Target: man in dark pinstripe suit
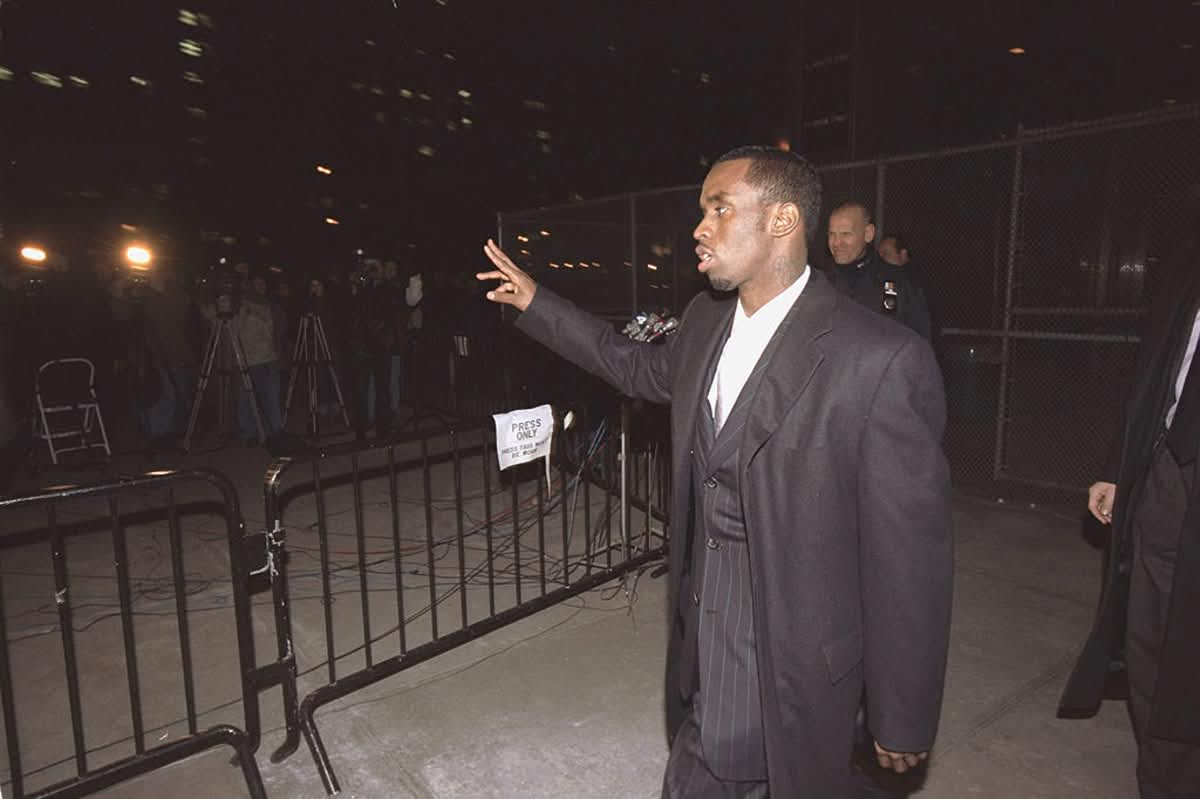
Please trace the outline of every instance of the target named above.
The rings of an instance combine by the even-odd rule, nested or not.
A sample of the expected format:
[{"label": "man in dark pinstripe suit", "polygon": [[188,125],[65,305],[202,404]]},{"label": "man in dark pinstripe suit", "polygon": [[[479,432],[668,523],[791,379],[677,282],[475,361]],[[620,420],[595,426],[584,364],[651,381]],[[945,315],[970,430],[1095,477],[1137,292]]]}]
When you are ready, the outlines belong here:
[{"label": "man in dark pinstripe suit", "polygon": [[792,153],[748,146],[722,156],[706,177],[700,200],[702,217],[694,232],[700,269],[720,295],[702,293],[687,306],[677,333],[663,347],[634,342],[536,283],[489,241],[484,251],[497,268],[477,277],[500,282],[486,297],[522,310],[518,328],[632,396],[672,404],[673,473],[670,620],[666,705],[671,750],[662,791],[665,797],[852,797],[862,791],[851,762],[856,716],[864,696],[879,765],[904,772],[924,759],[934,740],[940,709],[950,618],[952,563],[948,471],[940,446],[945,414],[941,378],[929,346],[920,336],[844,297],[807,265],[807,242],[819,223],[820,183],[810,164]]}]

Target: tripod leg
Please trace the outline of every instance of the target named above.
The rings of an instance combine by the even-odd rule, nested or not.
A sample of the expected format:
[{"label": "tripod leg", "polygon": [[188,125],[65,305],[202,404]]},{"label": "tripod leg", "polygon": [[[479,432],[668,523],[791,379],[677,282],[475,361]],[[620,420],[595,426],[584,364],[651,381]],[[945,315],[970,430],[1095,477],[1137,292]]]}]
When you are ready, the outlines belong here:
[{"label": "tripod leg", "polygon": [[284,407],[284,418],[285,422],[290,416],[290,411],[292,406],[293,394],[298,374],[303,363],[304,354],[307,350],[307,344],[306,339],[310,324],[310,316],[306,314],[301,318],[296,340],[293,350],[292,357],[293,368],[290,377]]},{"label": "tripod leg", "polygon": [[189,417],[189,421],[183,445],[185,450],[190,453],[192,440],[205,390],[212,372],[220,337],[220,327],[219,320],[213,320],[210,335],[206,347]]},{"label": "tripod leg", "polygon": [[311,347],[305,365],[305,370],[308,394],[309,428],[310,436],[314,441],[318,439],[320,434],[319,421],[318,372],[316,366],[317,352],[317,342],[315,334],[310,342]]},{"label": "tripod leg", "polygon": [[266,436],[261,413],[246,360],[245,354],[240,341],[237,336],[231,333],[230,338],[238,370],[241,376],[243,389],[248,395],[258,434],[260,444],[265,444]]},{"label": "tripod leg", "polygon": [[329,372],[339,408],[347,428],[352,427],[344,399],[323,326],[319,324],[317,330],[318,359],[323,361]]}]

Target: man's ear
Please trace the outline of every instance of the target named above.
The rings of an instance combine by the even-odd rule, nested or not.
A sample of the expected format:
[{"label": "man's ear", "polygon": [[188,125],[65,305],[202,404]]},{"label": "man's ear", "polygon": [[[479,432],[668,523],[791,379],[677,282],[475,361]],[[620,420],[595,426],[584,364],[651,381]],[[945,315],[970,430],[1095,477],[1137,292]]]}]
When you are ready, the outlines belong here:
[{"label": "man's ear", "polygon": [[865,228],[865,241],[868,243],[873,243],[876,233],[876,226],[872,223],[868,223]]},{"label": "man's ear", "polygon": [[791,234],[798,230],[803,236],[803,220],[798,208],[794,203],[786,202],[779,204],[772,215],[769,231],[774,237],[783,237]]}]

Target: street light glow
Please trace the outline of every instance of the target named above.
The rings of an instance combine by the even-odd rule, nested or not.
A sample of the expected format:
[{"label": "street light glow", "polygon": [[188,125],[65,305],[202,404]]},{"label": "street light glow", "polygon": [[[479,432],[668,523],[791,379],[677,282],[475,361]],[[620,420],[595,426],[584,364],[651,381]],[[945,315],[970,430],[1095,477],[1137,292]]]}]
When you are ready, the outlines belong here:
[{"label": "street light glow", "polygon": [[324,165],[316,165],[316,171],[321,174],[326,175],[332,175],[332,169]]},{"label": "street light glow", "polygon": [[45,251],[39,247],[33,246],[26,246],[21,249],[20,254],[24,260],[34,263],[42,263],[46,261],[47,255]]},{"label": "street light glow", "polygon": [[341,223],[336,218],[330,217],[325,217],[324,222],[329,225],[338,225]]},{"label": "street light glow", "polygon": [[125,251],[125,256],[130,265],[136,269],[144,269],[148,267],[152,259],[151,251],[146,247],[139,245],[131,245]]},{"label": "street light glow", "polygon": [[1026,54],[1026,50],[1022,47],[1018,46],[1013,47],[1009,48],[1008,52],[1013,55],[1022,55]]}]

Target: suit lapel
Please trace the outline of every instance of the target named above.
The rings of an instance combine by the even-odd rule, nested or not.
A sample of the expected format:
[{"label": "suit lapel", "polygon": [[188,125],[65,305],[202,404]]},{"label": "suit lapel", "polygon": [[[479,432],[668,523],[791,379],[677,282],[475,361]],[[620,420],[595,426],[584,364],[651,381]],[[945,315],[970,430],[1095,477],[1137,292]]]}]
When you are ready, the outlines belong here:
[{"label": "suit lapel", "polygon": [[[689,357],[681,360],[681,367],[689,370],[681,379],[678,396],[681,402],[672,402],[672,410],[680,412],[678,430],[690,438],[695,432],[699,414],[710,412],[705,407],[707,394],[720,353],[730,333],[737,300],[718,303],[713,325],[714,334],[706,336],[700,334],[697,346],[699,351],[694,361]],[[676,457],[686,457],[686,449]],[[699,368],[690,368],[688,363],[693,363]]]},{"label": "suit lapel", "polygon": [[804,393],[824,357],[815,340],[832,329],[832,313],[839,296],[822,274],[814,271],[810,276],[809,282],[789,312],[760,363],[762,370],[757,390],[745,400],[750,403],[740,446],[742,465],[747,464],[775,431],[783,419]]}]

